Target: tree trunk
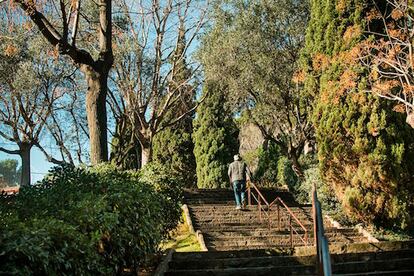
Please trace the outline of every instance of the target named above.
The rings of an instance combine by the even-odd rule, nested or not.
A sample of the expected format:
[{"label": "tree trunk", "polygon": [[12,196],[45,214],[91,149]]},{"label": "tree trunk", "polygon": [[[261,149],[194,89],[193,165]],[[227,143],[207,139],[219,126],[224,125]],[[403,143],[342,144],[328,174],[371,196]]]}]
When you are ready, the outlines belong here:
[{"label": "tree trunk", "polygon": [[152,146],[150,143],[148,146],[144,147],[144,146],[142,147],[141,156],[141,164],[142,168],[144,166],[152,160]]},{"label": "tree trunk", "polygon": [[297,158],[296,154],[290,154],[290,159],[292,162],[292,168],[297,176],[300,178],[303,178],[304,176],[304,174],[300,164],[299,165],[298,156]]},{"label": "tree trunk", "polygon": [[33,146],[27,143],[24,143],[20,145],[20,155],[22,163],[21,174],[21,178],[20,185],[23,186],[29,186],[31,183],[31,156],[30,158],[31,148]]},{"label": "tree trunk", "polygon": [[86,107],[90,140],[90,156],[92,165],[95,165],[99,163],[108,161],[107,125],[106,96],[107,98],[107,82],[108,74],[104,72],[98,72],[89,66],[84,65],[81,69],[85,75],[88,87],[86,99]]}]

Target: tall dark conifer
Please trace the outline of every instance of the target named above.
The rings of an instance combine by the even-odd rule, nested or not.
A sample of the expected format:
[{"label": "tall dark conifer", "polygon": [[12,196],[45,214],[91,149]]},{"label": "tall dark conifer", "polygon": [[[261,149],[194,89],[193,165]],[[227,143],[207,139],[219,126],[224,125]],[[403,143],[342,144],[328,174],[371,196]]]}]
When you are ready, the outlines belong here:
[{"label": "tall dark conifer", "polygon": [[225,106],[225,95],[219,90],[210,86],[205,89],[204,93],[207,93],[207,89],[211,89],[208,94],[205,100],[200,106],[197,111],[197,117],[194,123],[194,133],[193,138],[195,145],[194,152],[197,165],[197,186],[200,188],[224,188],[229,187],[229,182],[227,174],[228,165],[232,160],[233,155],[237,153],[239,148],[238,137],[238,129],[229,111]]}]

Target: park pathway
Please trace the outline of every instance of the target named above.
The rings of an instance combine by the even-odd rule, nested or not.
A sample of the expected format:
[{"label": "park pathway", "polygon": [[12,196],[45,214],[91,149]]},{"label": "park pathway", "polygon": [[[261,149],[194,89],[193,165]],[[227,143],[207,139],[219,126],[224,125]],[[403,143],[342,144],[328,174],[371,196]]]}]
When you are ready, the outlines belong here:
[{"label": "park pathway", "polygon": [[[216,189],[214,190],[188,190],[185,194],[185,201],[189,209],[193,226],[195,230],[201,231],[207,251],[203,252],[173,253],[165,275],[247,275],[251,276],[260,275],[316,275],[316,258],[314,248],[312,206],[297,204],[289,192],[272,190],[261,190],[262,194],[269,202],[278,197],[288,206],[290,212],[285,208],[279,209],[279,218],[275,205],[269,213],[271,225],[269,230],[269,218],[263,213],[260,219],[257,205],[253,205],[243,210],[235,210],[232,190]],[[334,227],[329,220],[325,219],[324,224],[326,236],[329,240],[332,264],[332,273],[340,275],[414,275],[414,242],[389,242],[369,243],[366,237],[353,228],[342,228]]]}]

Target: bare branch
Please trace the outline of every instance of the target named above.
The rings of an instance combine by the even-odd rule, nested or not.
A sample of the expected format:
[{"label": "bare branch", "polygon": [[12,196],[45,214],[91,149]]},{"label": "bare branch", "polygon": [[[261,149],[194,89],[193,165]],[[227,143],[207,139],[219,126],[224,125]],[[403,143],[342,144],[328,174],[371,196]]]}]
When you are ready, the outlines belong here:
[{"label": "bare branch", "polygon": [[2,147],[0,147],[0,151],[1,151],[8,154],[14,155],[18,155],[20,154],[20,150],[9,150]]}]

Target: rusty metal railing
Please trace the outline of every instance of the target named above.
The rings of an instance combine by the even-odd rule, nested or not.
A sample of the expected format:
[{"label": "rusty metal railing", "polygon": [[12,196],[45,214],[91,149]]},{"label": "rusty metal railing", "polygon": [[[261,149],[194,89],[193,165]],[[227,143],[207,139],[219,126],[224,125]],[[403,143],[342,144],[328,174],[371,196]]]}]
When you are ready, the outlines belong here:
[{"label": "rusty metal railing", "polygon": [[[292,211],[279,196],[269,204],[263,195],[254,183],[248,181],[247,193],[248,191],[248,204],[250,207],[252,198],[255,200],[258,205],[259,218],[262,222],[262,212],[266,215],[268,222],[269,231],[271,228],[272,223],[271,216],[272,206],[275,205],[277,206],[277,212],[278,230],[281,231],[281,209],[284,209],[288,214],[290,237],[290,244],[293,248],[293,235],[296,234],[299,238],[304,244],[304,245],[308,245],[308,231],[306,228]],[[298,227],[293,226],[295,222]],[[262,207],[265,203],[266,208]],[[302,229],[304,233],[300,233]],[[253,193],[251,189],[251,188],[253,188]],[[301,230],[297,229],[300,228]]]}]

